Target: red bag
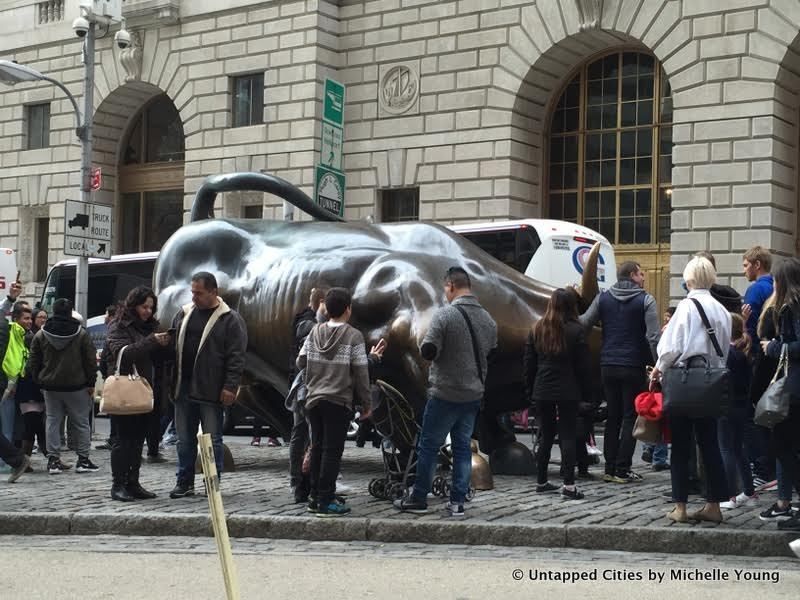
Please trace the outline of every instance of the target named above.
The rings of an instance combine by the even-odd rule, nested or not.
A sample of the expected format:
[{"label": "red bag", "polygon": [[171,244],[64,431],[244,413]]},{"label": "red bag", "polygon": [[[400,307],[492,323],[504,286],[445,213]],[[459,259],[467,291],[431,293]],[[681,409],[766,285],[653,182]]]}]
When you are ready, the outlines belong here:
[{"label": "red bag", "polygon": [[653,392],[647,391],[639,394],[635,399],[635,409],[638,415],[645,419],[660,422],[661,436],[661,443],[671,443],[671,433],[668,425],[668,421],[663,414],[663,396],[661,392]]},{"label": "red bag", "polygon": [[647,391],[639,394],[635,399],[635,409],[637,414],[648,420],[655,421],[661,420],[663,416],[663,397],[661,392],[653,392]]}]

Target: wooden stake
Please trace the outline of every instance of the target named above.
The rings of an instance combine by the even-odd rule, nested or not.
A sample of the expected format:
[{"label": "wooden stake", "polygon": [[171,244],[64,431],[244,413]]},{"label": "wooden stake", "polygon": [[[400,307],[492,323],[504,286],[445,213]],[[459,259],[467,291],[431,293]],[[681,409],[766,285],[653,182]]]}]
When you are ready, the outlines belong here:
[{"label": "wooden stake", "polygon": [[220,490],[219,481],[210,434],[199,434],[198,439],[202,467],[204,475],[207,494],[212,520],[214,535],[222,568],[227,600],[240,600],[238,581],[229,538],[227,524]]}]

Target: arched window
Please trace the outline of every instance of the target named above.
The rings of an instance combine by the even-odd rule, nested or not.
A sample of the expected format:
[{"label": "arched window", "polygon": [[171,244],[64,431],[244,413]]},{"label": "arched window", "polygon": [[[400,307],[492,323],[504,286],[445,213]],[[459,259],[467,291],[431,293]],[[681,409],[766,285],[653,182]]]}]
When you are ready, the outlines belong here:
[{"label": "arched window", "polygon": [[165,241],[183,224],[183,200],[185,139],[180,114],[168,96],[161,94],[144,107],[131,126],[128,134],[123,141],[121,156],[119,191],[120,203],[117,220],[119,224],[117,238],[118,249],[121,253],[159,250]]},{"label": "arched window", "polygon": [[670,232],[671,191],[672,105],[669,84],[660,63],[648,54],[623,51],[601,57],[585,65],[566,86],[552,114],[549,144],[548,214],[552,218],[581,223],[602,233],[614,244],[668,244]]}]

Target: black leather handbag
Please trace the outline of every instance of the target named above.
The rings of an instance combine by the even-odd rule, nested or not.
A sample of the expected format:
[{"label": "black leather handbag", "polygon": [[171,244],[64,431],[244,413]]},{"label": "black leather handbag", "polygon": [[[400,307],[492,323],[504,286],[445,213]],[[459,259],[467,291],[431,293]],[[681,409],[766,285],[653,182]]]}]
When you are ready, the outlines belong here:
[{"label": "black leather handbag", "polygon": [[[730,405],[730,379],[728,369],[723,367],[711,367],[706,356],[696,356],[688,359],[683,366],[675,366],[668,369],[662,374],[663,410],[669,417],[706,418],[714,418],[728,415]],[[718,357],[723,359],[724,355],[714,332],[702,307],[698,301],[692,298]]]}]

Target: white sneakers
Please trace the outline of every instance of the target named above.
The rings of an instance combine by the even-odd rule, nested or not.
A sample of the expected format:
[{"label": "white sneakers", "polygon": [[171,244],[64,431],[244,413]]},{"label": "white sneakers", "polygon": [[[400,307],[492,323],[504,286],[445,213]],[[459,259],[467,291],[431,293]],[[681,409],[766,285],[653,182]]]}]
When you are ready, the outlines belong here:
[{"label": "white sneakers", "polygon": [[789,543],[789,545],[790,549],[794,552],[797,557],[800,558],[800,538],[797,539]]},{"label": "white sneakers", "polygon": [[728,510],[745,507],[754,507],[758,505],[757,501],[758,497],[756,494],[748,496],[743,492],[728,501],[720,503],[720,508],[723,509]]}]

